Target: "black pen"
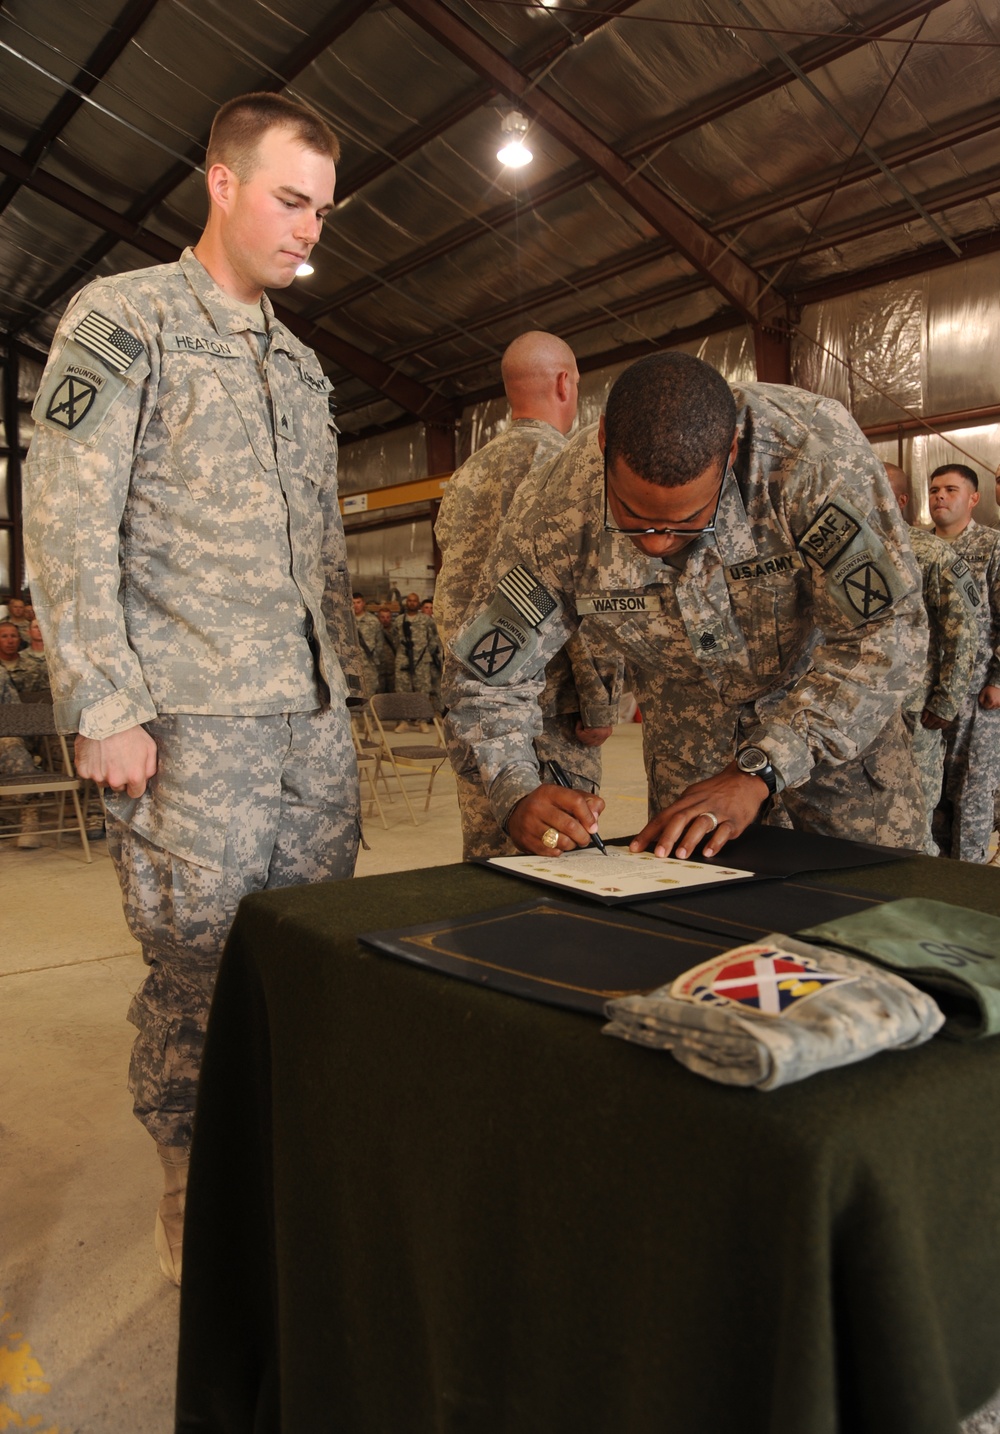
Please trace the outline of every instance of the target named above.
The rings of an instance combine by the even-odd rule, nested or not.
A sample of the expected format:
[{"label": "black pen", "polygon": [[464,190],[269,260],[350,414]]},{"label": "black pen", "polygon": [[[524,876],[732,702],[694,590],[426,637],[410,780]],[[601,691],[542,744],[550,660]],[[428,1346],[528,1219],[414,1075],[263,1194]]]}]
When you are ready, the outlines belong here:
[{"label": "black pen", "polygon": [[[557,761],[549,759],[546,764],[555,783],[560,786],[569,789],[574,789],[565,772]],[[590,836],[590,845],[595,846],[604,856],[608,855],[606,846],[599,834],[595,833]]]}]

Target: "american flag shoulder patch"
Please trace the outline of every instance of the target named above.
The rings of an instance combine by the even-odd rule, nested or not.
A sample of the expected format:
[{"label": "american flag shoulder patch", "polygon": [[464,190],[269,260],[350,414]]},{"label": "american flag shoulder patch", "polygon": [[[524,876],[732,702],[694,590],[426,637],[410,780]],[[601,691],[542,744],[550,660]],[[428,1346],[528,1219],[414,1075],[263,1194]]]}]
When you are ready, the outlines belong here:
[{"label": "american flag shoulder patch", "polygon": [[537,627],[557,608],[557,603],[544,585],[540,583],[527,568],[520,564],[510,570],[498,583],[498,589],[503,595],[531,626]]},{"label": "american flag shoulder patch", "polygon": [[117,373],[123,373],[144,350],[143,344],[129,331],[94,309],[88,313],[75,328],[72,335],[73,340],[87,349],[103,361],[105,365]]}]

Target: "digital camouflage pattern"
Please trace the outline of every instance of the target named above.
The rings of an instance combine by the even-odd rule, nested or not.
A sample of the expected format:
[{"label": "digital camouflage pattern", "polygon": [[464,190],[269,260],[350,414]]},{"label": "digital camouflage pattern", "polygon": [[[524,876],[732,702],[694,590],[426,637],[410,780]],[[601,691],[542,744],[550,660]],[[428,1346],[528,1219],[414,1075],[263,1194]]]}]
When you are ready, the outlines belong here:
[{"label": "digital camouflage pattern", "polygon": [[109,839],[130,920],[151,971],[131,1010],[140,1030],[133,1069],[137,1113],[161,1145],[186,1144],[197,1059],[210,986],[237,900],[246,890],[352,872],[357,838],[357,775],[345,701],[360,690],[360,664],[336,485],[337,455],[327,381],[315,356],[278,323],[265,295],[259,317],[230,301],[188,249],[179,262],[96,281],[74,299],[59,327],[33,410],[36,428],[25,470],[25,545],[35,602],[46,639],[57,721],[62,729],[102,739],[143,723],[157,742],[159,770],[138,803],[109,793]]},{"label": "digital camouflage pattern", "polygon": [[437,627],[433,617],[423,613],[409,614],[403,611],[396,620],[395,681],[395,692],[422,692],[433,698],[439,697],[443,655]]},{"label": "digital camouflage pattern", "polygon": [[139,1032],[132,1049],[129,1079],[137,1116],[161,1145],[188,1145],[208,1011],[222,949],[241,897],[252,891],[352,876],[360,837],[356,763],[347,708],[341,704],[315,713],[242,718],[165,715],[147,725],[157,744],[159,765],[156,781],[138,801],[106,791],[108,843],[121,881],[126,919],[150,970],[129,1008],[129,1019]]},{"label": "digital camouflage pattern", "polygon": [[[473,597],[492,543],[515,492],[531,470],[557,457],[565,446],[566,438],[548,422],[527,418],[512,420],[507,429],[466,460],[447,483],[434,533],[443,556],[435,588],[435,608],[445,645],[453,638]],[[544,686],[539,698],[542,728],[534,743],[538,763],[558,760],[577,789],[597,792],[601,779],[601,748],[582,745],[575,736],[577,719],[588,727],[612,726],[617,721],[622,662],[615,656],[596,661],[581,633],[575,633],[546,666]],[[446,717],[450,756],[455,773],[462,824],[464,858],[513,854],[516,849],[497,822],[482,783],[474,750],[459,738]],[[447,667],[455,661],[446,648],[444,686],[448,684]],[[538,780],[549,780],[543,769]]]},{"label": "digital camouflage pattern", "polygon": [[722,1083],[772,1090],[826,1070],[858,1061],[883,1050],[910,1048],[929,1039],[943,1025],[943,1015],[931,997],[899,977],[843,953],[772,932],[761,942],[727,952],[647,995],[618,998],[607,1003],[608,1022],[603,1033],[672,1052],[675,1058],[694,1072]]},{"label": "digital camouflage pattern", "polygon": [[[336,484],[336,444],[328,402],[330,386],[315,356],[278,322],[265,295],[268,347],[261,374],[244,312],[231,304],[189,249],[178,262],[96,281],[77,295],[60,324],[33,411],[36,427],[25,469],[25,547],[36,611],[46,638],[57,722],[62,730],[103,738],[169,711],[251,715],[316,706],[316,664],[334,701],[348,694],[342,666],[360,692],[360,669]],[[105,320],[103,341],[94,330],[93,315]]]},{"label": "digital camouflage pattern", "polygon": [[[0,736],[0,776],[20,776],[33,774],[36,769],[31,756],[23,739],[15,736]],[[3,664],[0,664],[0,704],[19,703],[20,697],[14,683]]]},{"label": "digital camouflage pattern", "polygon": [[985,862],[993,826],[995,794],[1000,787],[1000,709],[987,710],[979,706],[978,697],[983,686],[1000,686],[1000,532],[971,520],[961,534],[946,541],[956,561],[966,563],[977,582],[980,601],[977,607],[977,655],[968,692],[955,724],[946,732],[944,793],[935,818],[934,833],[943,856],[980,863]]},{"label": "digital camouflage pattern", "polygon": [[375,614],[367,611],[359,615],[354,615],[361,656],[364,695],[368,697],[386,689],[382,686],[387,644],[382,626]]},{"label": "digital camouflage pattern", "polygon": [[814,824],[818,807],[831,834],[921,849],[927,840],[919,781],[898,717],[903,700],[921,678],[928,644],[918,573],[884,469],[841,404],[795,389],[768,384],[736,389],[738,454],[721,495],[715,530],[669,561],[648,558],[624,536],[604,532],[603,462],[594,425],[571,441],[561,457],[521,486],[491,553],[477,607],[453,645],[462,662],[449,695],[455,731],[475,749],[499,820],[538,783],[530,742],[539,729],[532,715],[545,664],[574,631],[623,652],[644,718],[644,745],[651,809],[660,811],[696,781],[725,768],[741,740],[763,746],[787,790],[783,800],[792,822]]},{"label": "digital camouflage pattern", "polygon": [[[929,624],[928,655],[924,683],[911,694],[904,707],[904,722],[909,733],[930,820],[941,796],[944,764],[945,739],[943,730],[923,728],[918,719],[925,708],[940,718],[953,721],[965,703],[976,658],[979,598],[973,574],[963,559],[956,559],[948,545],[929,531],[911,526],[907,533],[921,573],[923,597]],[[927,848],[930,854],[938,854],[937,843],[931,839]]]},{"label": "digital camouflage pattern", "polygon": [[44,653],[38,653],[28,649],[23,649],[18,653],[16,664],[5,668],[20,695],[40,693],[50,696],[50,687],[47,662]]}]

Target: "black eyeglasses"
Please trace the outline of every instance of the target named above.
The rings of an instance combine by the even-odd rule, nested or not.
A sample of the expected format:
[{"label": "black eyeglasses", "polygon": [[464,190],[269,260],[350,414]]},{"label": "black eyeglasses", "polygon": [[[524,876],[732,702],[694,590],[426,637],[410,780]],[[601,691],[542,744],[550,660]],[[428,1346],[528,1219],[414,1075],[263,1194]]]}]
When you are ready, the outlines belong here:
[{"label": "black eyeglasses", "polygon": [[632,537],[641,536],[673,536],[695,538],[715,532],[722,494],[727,480],[732,470],[731,461],[727,458],[725,469],[719,487],[711,520],[707,525],[696,527],[681,527],[667,526],[623,528],[609,520],[607,480],[608,476],[608,459],[605,451],[604,460],[604,531]]}]

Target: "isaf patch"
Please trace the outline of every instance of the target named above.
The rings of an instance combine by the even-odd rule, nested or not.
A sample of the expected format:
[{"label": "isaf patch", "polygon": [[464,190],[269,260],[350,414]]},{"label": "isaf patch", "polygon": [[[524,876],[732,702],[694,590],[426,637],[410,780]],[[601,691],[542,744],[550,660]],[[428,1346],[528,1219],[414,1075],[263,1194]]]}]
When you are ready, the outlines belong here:
[{"label": "isaf patch", "polygon": [[861,524],[848,512],[834,503],[828,503],[805,532],[798,545],[799,549],[818,563],[825,571],[861,532]]}]

